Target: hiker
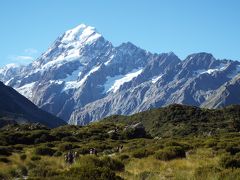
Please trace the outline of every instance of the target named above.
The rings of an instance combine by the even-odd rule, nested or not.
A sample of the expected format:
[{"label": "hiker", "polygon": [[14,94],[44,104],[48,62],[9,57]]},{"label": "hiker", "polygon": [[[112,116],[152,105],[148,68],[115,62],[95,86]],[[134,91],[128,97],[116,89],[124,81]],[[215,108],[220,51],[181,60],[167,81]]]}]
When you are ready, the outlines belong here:
[{"label": "hiker", "polygon": [[97,155],[97,150],[95,148],[91,148],[89,151],[90,155],[94,155],[92,154]]},{"label": "hiker", "polygon": [[72,151],[69,151],[65,156],[65,162],[69,164],[72,164],[74,161],[74,155]]},{"label": "hiker", "polygon": [[94,154],[97,155],[97,151],[94,147]]},{"label": "hiker", "polygon": [[123,148],[123,145],[119,146],[117,146],[117,152],[121,153]]},{"label": "hiker", "polygon": [[76,150],[76,152],[74,152],[73,156],[73,160],[75,163],[78,157],[79,159],[79,154]]},{"label": "hiker", "polygon": [[93,153],[93,148],[90,148],[89,153],[91,156]]}]

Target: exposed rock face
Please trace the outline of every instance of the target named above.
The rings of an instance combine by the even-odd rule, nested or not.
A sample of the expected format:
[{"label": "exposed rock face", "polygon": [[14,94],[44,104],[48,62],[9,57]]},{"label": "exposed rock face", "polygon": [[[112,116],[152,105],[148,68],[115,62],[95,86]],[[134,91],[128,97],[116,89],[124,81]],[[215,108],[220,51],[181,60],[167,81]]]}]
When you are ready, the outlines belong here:
[{"label": "exposed rock face", "polygon": [[[205,53],[198,53],[190,55],[182,61],[173,53],[154,54],[135,46],[130,42],[124,43],[116,48],[92,27],[84,25],[79,26],[66,32],[56,40],[52,46],[35,61],[29,65],[11,74],[11,77],[1,76],[1,69],[0,72],[0,77],[6,84],[11,86],[41,108],[60,117],[72,124],[85,124],[115,114],[131,114],[152,108],[164,106],[175,103],[185,104],[213,108],[221,107],[233,103],[240,103],[239,99],[230,98],[231,94],[226,97],[225,102],[221,101],[223,95],[222,90],[226,84],[232,83],[240,71],[240,63],[236,61],[226,60],[216,60],[211,54]],[[235,92],[235,90],[231,90],[230,94]]]}]

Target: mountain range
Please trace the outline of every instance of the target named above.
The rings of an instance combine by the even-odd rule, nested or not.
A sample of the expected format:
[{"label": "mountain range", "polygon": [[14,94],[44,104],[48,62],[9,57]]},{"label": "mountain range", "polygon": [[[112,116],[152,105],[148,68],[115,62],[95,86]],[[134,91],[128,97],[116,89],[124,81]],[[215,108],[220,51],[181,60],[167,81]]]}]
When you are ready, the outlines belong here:
[{"label": "mountain range", "polygon": [[239,96],[240,92],[240,62],[232,60],[226,59],[221,60],[217,59],[211,54],[203,52],[191,54],[182,60],[172,52],[168,53],[152,53],[140,48],[129,42],[120,45],[116,47],[106,39],[93,27],[82,24],[67,31],[57,38],[50,48],[37,59],[30,64],[25,66],[20,66],[12,64],[0,69],[0,80],[7,85],[12,87],[35,104],[40,108],[59,117],[69,123],[84,125],[96,120],[115,114],[126,115],[132,114],[150,109],[177,103],[207,108],[218,108],[233,104],[239,104],[240,100]]}]

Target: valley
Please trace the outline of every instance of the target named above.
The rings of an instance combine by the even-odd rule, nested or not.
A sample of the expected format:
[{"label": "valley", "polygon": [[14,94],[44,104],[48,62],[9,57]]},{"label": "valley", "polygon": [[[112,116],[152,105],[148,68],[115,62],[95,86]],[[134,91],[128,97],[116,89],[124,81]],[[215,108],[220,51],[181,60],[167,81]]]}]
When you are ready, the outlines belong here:
[{"label": "valley", "polygon": [[[239,106],[233,106],[218,110],[213,110],[201,109],[196,107],[177,105],[172,105],[168,107],[151,110],[131,116],[112,116],[97,122],[92,123],[86,126],[78,126],[68,125],[50,129],[45,126],[37,124],[8,125],[1,128],[0,135],[0,175],[1,179],[25,178],[30,179],[118,179],[134,179],[138,180],[147,179],[202,179],[206,180],[217,179],[238,179],[240,175],[240,145],[239,122],[240,110]],[[72,164],[66,161],[66,155],[70,152],[76,153]],[[90,149],[95,149],[95,154],[90,154]],[[162,126],[157,126],[159,122]]]}]

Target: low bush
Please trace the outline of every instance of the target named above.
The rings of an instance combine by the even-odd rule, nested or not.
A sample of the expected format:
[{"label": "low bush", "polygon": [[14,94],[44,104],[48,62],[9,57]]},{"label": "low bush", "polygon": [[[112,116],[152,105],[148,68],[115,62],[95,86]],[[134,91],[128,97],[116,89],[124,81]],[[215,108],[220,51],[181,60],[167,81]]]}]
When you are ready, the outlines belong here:
[{"label": "low bush", "polygon": [[104,166],[109,168],[114,171],[120,171],[124,170],[124,165],[121,161],[114,159],[111,158],[107,156],[105,157],[101,160]]},{"label": "low bush", "polygon": [[31,159],[33,161],[37,161],[41,160],[41,157],[39,156],[32,156]]},{"label": "low bush", "polygon": [[32,176],[35,180],[37,178],[35,177],[43,179],[47,177],[53,177],[58,175],[59,173],[53,169],[45,165],[41,164],[38,165],[34,168],[30,170],[29,169],[29,174],[30,180]]},{"label": "low bush", "polygon": [[143,158],[148,156],[152,154],[152,153],[144,149],[137,149],[139,150],[135,150],[132,154],[132,157],[137,158]]},{"label": "low bush", "polygon": [[117,176],[116,175],[111,169],[104,167],[73,167],[68,171],[62,174],[63,177],[68,177],[68,179],[73,179],[90,180],[108,180],[106,179],[113,180],[121,180],[121,178]]},{"label": "low bush", "polygon": [[219,165],[224,168],[240,168],[240,159],[236,157],[228,155],[226,155],[222,157],[219,162]]},{"label": "low bush", "polygon": [[53,155],[56,151],[56,150],[46,147],[39,147],[35,149],[35,154],[38,155],[44,155],[53,156]]},{"label": "low bush", "polygon": [[10,161],[8,158],[4,157],[0,157],[0,162],[7,163],[11,162]]},{"label": "low bush", "polygon": [[211,177],[215,175],[213,174],[219,173],[221,170],[219,168],[212,166],[201,166],[197,168],[196,168],[194,172],[194,177],[197,179],[211,179],[206,177]]},{"label": "low bush", "polygon": [[18,176],[22,177],[20,176],[27,176],[28,175],[28,171],[26,167],[24,166],[20,166],[16,169],[16,174],[17,172]]},{"label": "low bush", "polygon": [[177,158],[182,158],[186,157],[186,156],[185,152],[183,148],[179,146],[170,146],[156,152],[155,154],[155,158],[159,160],[163,160],[166,161]]},{"label": "low bush", "polygon": [[62,156],[62,152],[58,151],[57,151],[52,155],[56,157]]},{"label": "low bush", "polygon": [[232,145],[228,145],[226,148],[226,152],[228,152],[232,155],[234,155],[239,152],[240,152],[240,147],[238,147],[235,145],[236,146]]},{"label": "low bush", "polygon": [[1,172],[0,173],[0,179],[5,180],[6,180],[10,179],[9,175],[5,173]]},{"label": "low bush", "polygon": [[45,146],[51,148],[55,147],[55,145],[51,143],[46,143]]},{"label": "low bush", "polygon": [[20,158],[22,161],[26,160],[27,156],[26,154],[22,154],[21,153]]},{"label": "low bush", "polygon": [[217,146],[217,142],[218,143],[215,139],[209,139],[205,142],[205,146],[208,147],[212,148],[213,147]]},{"label": "low bush", "polygon": [[67,142],[78,142],[78,139],[76,137],[72,136],[66,136],[68,137],[64,137],[60,140]]},{"label": "low bush", "polygon": [[60,152],[61,151],[64,152],[64,151],[68,151],[76,148],[78,148],[80,147],[71,143],[62,143],[64,144],[60,144],[58,148]]},{"label": "low bush", "polygon": [[13,153],[11,153],[11,149],[6,147],[0,147],[0,155],[5,156],[9,156]]},{"label": "low bush", "polygon": [[123,154],[119,156],[119,159],[123,161],[124,160],[129,159],[129,156],[125,154]]}]

